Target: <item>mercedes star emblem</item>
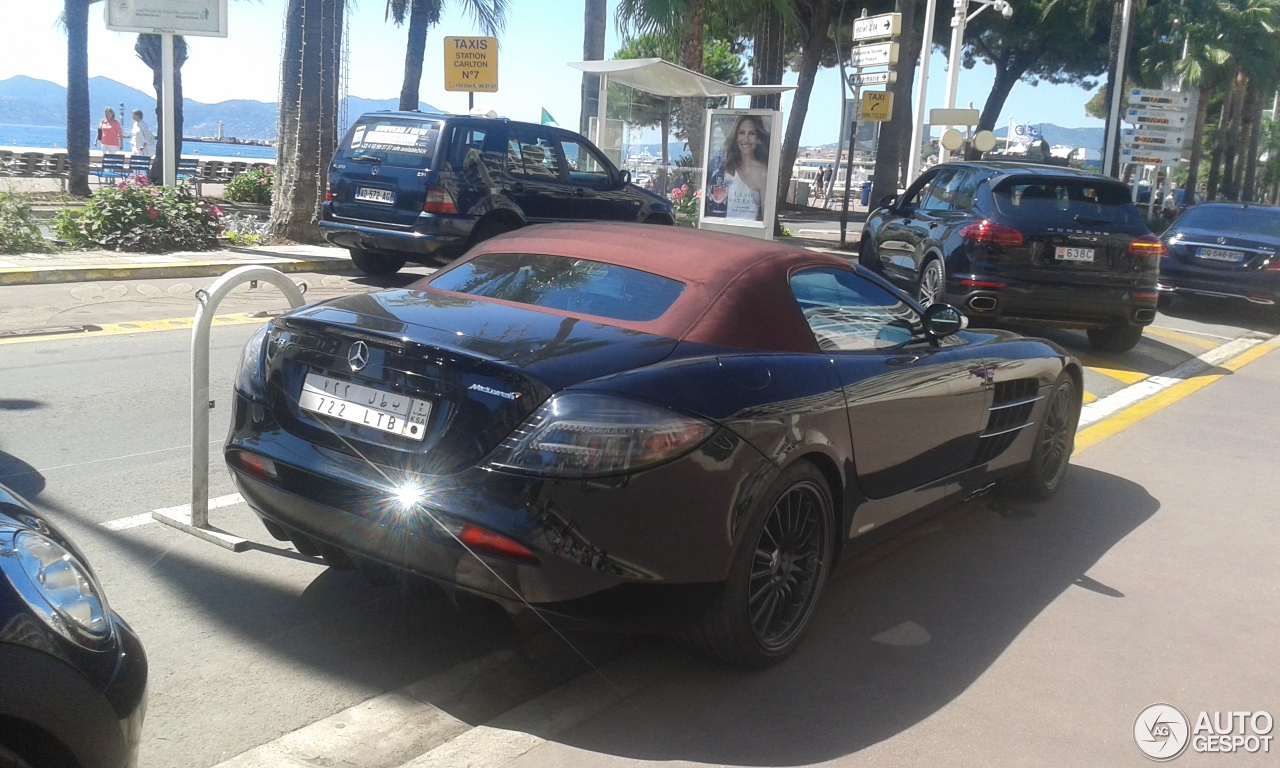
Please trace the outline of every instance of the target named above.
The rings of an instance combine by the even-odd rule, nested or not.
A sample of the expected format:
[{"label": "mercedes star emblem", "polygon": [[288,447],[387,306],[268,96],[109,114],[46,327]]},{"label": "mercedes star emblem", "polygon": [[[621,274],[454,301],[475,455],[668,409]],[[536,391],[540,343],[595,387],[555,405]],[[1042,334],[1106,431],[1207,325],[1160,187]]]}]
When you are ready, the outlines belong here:
[{"label": "mercedes star emblem", "polygon": [[1221,236],[1217,238],[1217,242],[1220,244],[1224,244],[1228,241],[1226,237],[1221,237]]},{"label": "mercedes star emblem", "polygon": [[353,372],[357,372],[363,369],[369,363],[369,351],[367,345],[361,341],[356,341],[351,346],[348,355],[348,360],[350,367]]}]

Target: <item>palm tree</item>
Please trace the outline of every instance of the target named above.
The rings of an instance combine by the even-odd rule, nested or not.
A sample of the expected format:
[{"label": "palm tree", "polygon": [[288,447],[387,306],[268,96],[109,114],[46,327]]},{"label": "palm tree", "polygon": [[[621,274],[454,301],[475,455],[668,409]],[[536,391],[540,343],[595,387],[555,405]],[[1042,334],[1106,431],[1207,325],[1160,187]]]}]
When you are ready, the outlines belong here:
[{"label": "palm tree", "polygon": [[[153,72],[153,87],[156,97],[156,140],[155,149],[148,177],[154,184],[162,184],[164,179],[163,159],[164,155],[163,79],[162,72],[162,36],[157,34],[139,34],[135,46],[135,53]],[[181,71],[188,57],[189,50],[183,36],[175,36],[173,41],[174,51],[174,115],[175,159],[180,159],[182,150],[183,104]],[[121,114],[121,121],[125,120],[125,116]]]},{"label": "palm tree", "polygon": [[300,242],[319,242],[319,233],[317,225],[327,183],[327,163],[336,148],[338,127],[339,83],[345,0],[288,0],[286,12],[285,37],[281,62],[281,83],[277,143],[277,168],[270,224],[272,235]]},{"label": "palm tree", "polygon": [[90,0],[64,0],[63,22],[68,36],[67,69],[66,124],[66,137],[69,167],[69,193],[76,196],[87,198],[90,194],[88,180],[90,160],[88,139],[91,128],[88,76],[88,19]]},{"label": "palm tree", "polygon": [[[584,0],[584,34],[583,61],[603,60],[606,37],[607,5],[606,0]],[[599,76],[584,72],[582,76],[580,118],[579,132],[584,135],[588,134],[590,117],[598,114],[599,84]]]},{"label": "palm tree", "polygon": [[[399,109],[405,111],[417,111],[419,104],[420,83],[422,75],[427,35],[430,28],[438,24],[444,5],[444,0],[388,0],[386,14],[392,18],[396,26],[402,26],[407,18],[409,24],[404,76],[399,102]],[[507,10],[507,0],[464,0],[464,9],[475,21],[485,35],[496,37],[504,29]]]},{"label": "palm tree", "polygon": [[[616,26],[625,34],[668,33],[678,31],[680,39],[679,51],[680,65],[692,71],[701,73],[703,69],[704,45],[704,27],[706,19],[706,0],[619,0],[616,12]],[[699,98],[683,99],[680,108],[680,120],[688,129],[687,146],[696,164],[701,156],[702,130],[705,101]]]}]

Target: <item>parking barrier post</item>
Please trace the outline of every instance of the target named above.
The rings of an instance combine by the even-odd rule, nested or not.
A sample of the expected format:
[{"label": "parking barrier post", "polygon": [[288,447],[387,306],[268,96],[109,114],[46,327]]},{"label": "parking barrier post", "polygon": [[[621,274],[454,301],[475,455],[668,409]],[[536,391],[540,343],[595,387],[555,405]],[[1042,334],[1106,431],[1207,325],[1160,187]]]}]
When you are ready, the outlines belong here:
[{"label": "parking barrier post", "polygon": [[209,462],[209,332],[217,306],[232,289],[245,282],[254,281],[268,282],[280,289],[293,309],[302,305],[304,289],[290,281],[286,275],[272,268],[261,266],[246,266],[229,271],[208,288],[195,292],[198,303],[194,319],[191,357],[192,391],[191,432],[191,473],[192,480],[190,513],[152,512],[153,519],[234,551],[241,551],[249,545],[246,540],[210,526],[208,520]]}]

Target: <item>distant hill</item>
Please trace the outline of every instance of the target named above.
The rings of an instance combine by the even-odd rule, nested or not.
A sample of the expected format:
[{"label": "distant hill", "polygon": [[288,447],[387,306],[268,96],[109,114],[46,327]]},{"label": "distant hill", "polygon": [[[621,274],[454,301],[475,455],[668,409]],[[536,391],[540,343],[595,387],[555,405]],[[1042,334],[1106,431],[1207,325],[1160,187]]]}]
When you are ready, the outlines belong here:
[{"label": "distant hill", "polygon": [[[275,139],[277,108],[275,103],[246,100],[234,100],[211,104],[184,99],[184,134],[188,136],[216,136],[219,120],[223,125],[223,135],[249,139]],[[0,82],[0,122],[13,125],[48,126],[65,126],[66,89],[58,84],[25,76],[15,76]],[[141,108],[154,125],[155,94],[149,94],[105,77],[92,77],[89,82],[91,110],[91,121],[95,126],[104,108],[109,106],[119,112],[123,103],[126,112]],[[398,108],[397,99],[374,100],[351,96],[347,103],[349,119],[354,119],[365,112]],[[421,111],[440,111],[423,101],[419,107]]]},{"label": "distant hill", "polygon": [[[1104,142],[1104,127],[1087,127],[1069,128],[1058,126],[1054,124],[1033,124],[1040,129],[1043,137],[1049,145],[1061,145],[1094,149],[1100,149]],[[1008,125],[993,131],[997,137],[1004,138],[1008,132]]]}]

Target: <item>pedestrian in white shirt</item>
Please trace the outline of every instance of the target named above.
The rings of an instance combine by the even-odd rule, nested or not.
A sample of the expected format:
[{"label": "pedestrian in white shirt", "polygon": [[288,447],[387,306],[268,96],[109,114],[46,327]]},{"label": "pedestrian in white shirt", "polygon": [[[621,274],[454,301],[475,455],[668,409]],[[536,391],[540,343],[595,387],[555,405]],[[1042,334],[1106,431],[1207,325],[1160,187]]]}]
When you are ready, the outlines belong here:
[{"label": "pedestrian in white shirt", "polygon": [[131,155],[151,157],[154,150],[155,138],[144,118],[144,113],[140,110],[134,110],[132,114],[133,122],[131,137]]}]

